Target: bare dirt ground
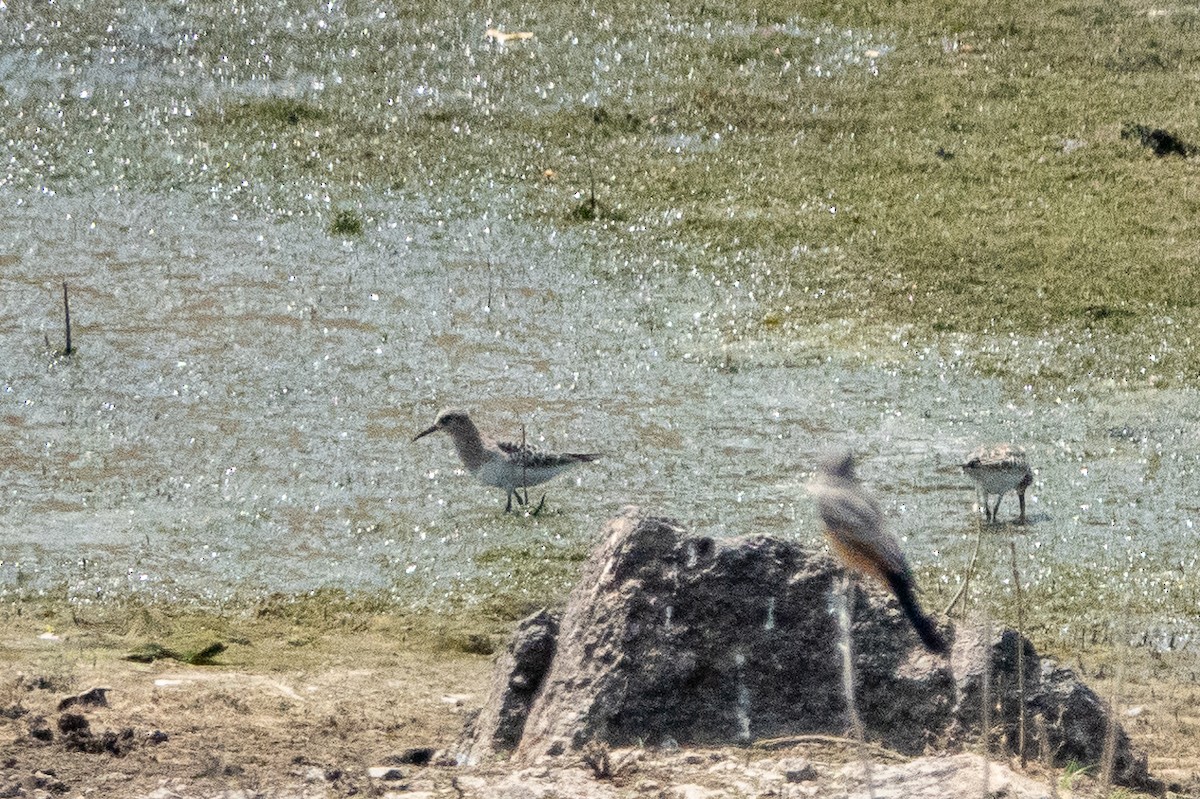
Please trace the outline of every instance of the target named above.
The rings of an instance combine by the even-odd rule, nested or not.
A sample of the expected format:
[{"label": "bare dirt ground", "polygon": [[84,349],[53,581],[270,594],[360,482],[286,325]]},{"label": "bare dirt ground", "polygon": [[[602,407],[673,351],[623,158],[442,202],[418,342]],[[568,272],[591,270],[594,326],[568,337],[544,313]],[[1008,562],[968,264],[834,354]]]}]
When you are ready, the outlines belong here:
[{"label": "bare dirt ground", "polygon": [[[360,615],[352,623],[337,613],[311,625],[267,613],[234,622],[210,618],[170,619],[139,608],[121,620],[51,620],[25,613],[0,618],[0,797],[331,797],[335,796],[492,797],[644,796],[683,799],[865,795],[857,749],[849,742],[827,737],[800,738],[751,747],[710,750],[591,752],[590,763],[574,757],[520,769],[503,764],[472,768],[454,766],[448,756],[468,714],[483,702],[492,658],[462,650],[479,647],[481,640],[400,616]],[[1186,691],[1130,682],[1136,711],[1126,722],[1137,743],[1152,750],[1151,764],[1185,790],[1198,784],[1193,696]],[[1009,785],[1009,796],[1101,795],[1089,772],[1072,776],[1033,764],[1021,778],[994,767],[990,780],[1029,780]],[[914,783],[878,795],[947,796],[952,773],[978,780],[980,766],[941,760],[924,770],[930,793]],[[872,747],[870,760],[881,785],[904,759]],[[185,662],[216,641],[225,645],[206,666]],[[148,663],[126,659],[134,653],[159,655]],[[100,702],[91,688],[105,688]]]}]

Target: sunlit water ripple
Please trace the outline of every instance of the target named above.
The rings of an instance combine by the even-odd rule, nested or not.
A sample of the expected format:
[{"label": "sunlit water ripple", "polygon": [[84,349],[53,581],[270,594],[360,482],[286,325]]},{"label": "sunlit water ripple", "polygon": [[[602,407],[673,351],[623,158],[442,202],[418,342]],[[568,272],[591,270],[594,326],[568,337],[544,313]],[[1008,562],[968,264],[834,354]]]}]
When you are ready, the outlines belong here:
[{"label": "sunlit water ripple", "polygon": [[[352,65],[316,74],[303,66],[304,43],[316,37],[332,64],[351,65],[371,52],[351,34],[387,29],[386,11],[344,18],[276,3],[246,6],[230,20],[229,48],[259,49],[223,62],[209,45],[214,19],[161,10],[136,19],[118,5],[56,27],[37,17],[1,16],[7,41],[22,43],[0,59],[7,115],[4,175],[0,175],[0,309],[0,595],[60,594],[85,603],[136,594],[207,605],[331,587],[384,593],[421,606],[521,589],[522,562],[587,551],[604,520],[631,502],[715,536],[767,532],[821,545],[804,486],[818,451],[832,441],[851,445],[934,603],[952,595],[975,540],[974,493],[954,467],[974,444],[992,439],[1023,442],[1036,468],[1029,528],[1015,533],[1025,590],[1044,600],[1083,591],[1094,610],[1056,631],[1066,639],[1134,612],[1144,623],[1129,634],[1157,645],[1188,645],[1197,608],[1196,533],[1197,399],[1193,390],[1076,383],[1011,391],[986,374],[991,358],[1051,361],[1076,344],[1047,337],[964,345],[897,339],[889,352],[853,344],[852,325],[814,315],[808,327],[775,331],[758,323],[796,273],[821,270],[823,253],[798,253],[796,264],[768,265],[752,250],[718,255],[671,239],[672,217],[596,226],[529,221],[513,213],[537,193],[529,184],[477,173],[369,193],[367,229],[346,241],[327,232],[334,203],[319,184],[239,177],[195,130],[193,108],[214,98],[344,91],[355,101],[432,109],[520,107],[532,115],[620,96],[655,72],[660,39],[759,34],[754,22],[706,28],[647,11],[648,40],[608,33],[604,18],[539,36],[589,69],[563,69],[542,49],[502,51],[479,37],[487,19],[464,7],[447,13],[456,22],[405,29],[388,97],[357,97]],[[607,458],[547,487],[549,513],[538,518],[502,515],[503,495],[463,475],[446,439],[410,440],[448,404],[468,406],[483,427],[566,450],[602,450]],[[870,69],[890,51],[885,37],[794,22],[761,33],[814,41],[800,74]],[[985,531],[982,580],[1009,581],[1008,527]],[[682,156],[723,147],[720,131],[682,131],[657,140]],[[63,280],[70,284],[77,355],[59,358]],[[733,262],[729,269],[697,269],[716,256]]]}]

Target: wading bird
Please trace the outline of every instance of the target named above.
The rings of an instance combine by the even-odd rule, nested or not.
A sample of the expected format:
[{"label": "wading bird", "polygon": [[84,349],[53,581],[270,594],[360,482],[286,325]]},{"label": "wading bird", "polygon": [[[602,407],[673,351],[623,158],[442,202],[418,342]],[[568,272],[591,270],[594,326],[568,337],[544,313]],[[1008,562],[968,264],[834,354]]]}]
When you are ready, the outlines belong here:
[{"label": "wading bird", "polygon": [[[431,426],[414,437],[413,441],[442,430],[450,435],[462,464],[480,483],[506,490],[508,497],[505,513],[511,512],[514,495],[519,505],[527,504],[527,496],[522,496],[518,490],[543,483],[577,464],[595,461],[601,456],[595,453],[552,453],[528,444],[500,441],[480,432],[465,410],[447,409],[440,412]],[[542,509],[540,503],[534,514]]]},{"label": "wading bird", "polygon": [[[963,472],[975,480],[987,522],[995,522],[1000,502],[1004,494],[1011,490],[1016,490],[1020,508],[1017,524],[1026,524],[1025,491],[1032,483],[1032,473],[1024,449],[1011,444],[1002,443],[982,446],[973,451],[962,465]],[[993,494],[997,496],[994,506],[988,505],[988,496]]]}]

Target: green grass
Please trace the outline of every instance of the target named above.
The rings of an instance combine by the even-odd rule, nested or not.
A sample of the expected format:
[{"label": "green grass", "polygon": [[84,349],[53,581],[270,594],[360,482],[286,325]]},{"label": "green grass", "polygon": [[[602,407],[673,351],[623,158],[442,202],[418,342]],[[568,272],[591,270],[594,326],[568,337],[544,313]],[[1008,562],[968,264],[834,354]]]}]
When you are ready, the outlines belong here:
[{"label": "green grass", "polygon": [[[403,121],[394,149],[381,151],[378,180],[408,181],[395,155],[407,150],[410,163],[435,163],[457,131],[472,126],[480,135],[462,138],[448,167],[526,180],[544,164],[559,171],[561,191],[544,193],[524,213],[572,224],[597,222],[573,197],[590,189],[589,161],[598,165],[596,197],[616,219],[657,220],[670,208],[682,213],[671,234],[717,253],[753,250],[761,262],[782,265],[790,275],[769,314],[782,336],[816,316],[862,319],[877,328],[913,325],[919,335],[1064,332],[1069,338],[1094,329],[1119,339],[1090,362],[1067,365],[1064,381],[1088,372],[1120,376],[1120,361],[1144,342],[1127,336],[1155,317],[1180,313],[1191,319],[1200,303],[1200,284],[1190,278],[1198,247],[1191,228],[1200,206],[1193,161],[1157,158],[1119,133],[1130,122],[1166,127],[1187,141],[1200,141],[1196,95],[1190,88],[1200,60],[1193,46],[1198,14],[1183,7],[1153,18],[1142,5],[1109,3],[903,4],[847,3],[799,8],[784,3],[762,10],[742,34],[664,41],[663,64],[677,72],[636,87],[624,104],[533,114],[483,106],[448,115],[417,115]],[[866,30],[893,49],[880,58],[878,77],[861,66],[824,78],[777,79],[785,61],[804,66],[817,57],[808,38],[771,33],[770,22],[790,20]],[[721,145],[682,158],[657,140],[674,133],[721,137]],[[749,20],[742,6],[706,4],[676,11],[680,18]],[[702,266],[730,279],[746,279],[744,261],[717,258]],[[1175,376],[1194,376],[1200,365],[1189,350],[1159,368]],[[347,141],[348,153],[369,151],[370,125]],[[528,142],[545,143],[545,162],[522,163]],[[797,247],[826,256],[796,260]]]},{"label": "green grass", "polygon": [[[480,208],[525,220],[602,230],[598,243],[633,251],[665,238],[715,280],[762,280],[765,307],[724,337],[801,340],[820,321],[846,319],[869,349],[902,331],[935,345],[967,337],[967,351],[978,350],[979,335],[1051,336],[1065,343],[1041,367],[1000,357],[987,366],[1008,380],[1068,383],[1092,376],[1142,382],[1147,349],[1166,339],[1170,347],[1150,369],[1162,380],[1196,383],[1200,358],[1185,332],[1200,319],[1200,283],[1195,282],[1198,157],[1159,157],[1120,132],[1132,123],[1165,128],[1192,145],[1200,142],[1198,95],[1200,12],[1185,4],[1093,0],[885,3],[869,0],[767,3],[755,9],[727,0],[683,3],[616,3],[595,11],[564,2],[514,7],[505,24],[535,30],[535,40],[500,48],[483,43],[478,14],[458,2],[400,8],[395,23],[362,26],[356,17],[335,37],[280,23],[301,13],[286,3],[259,10],[272,58],[205,3],[194,10],[206,31],[187,52],[200,65],[220,65],[218,89],[179,100],[182,88],[163,84],[170,101],[148,97],[98,117],[94,107],[121,100],[99,91],[87,102],[63,101],[60,125],[41,128],[39,98],[16,98],[7,126],[14,187],[24,182],[62,192],[112,184],[189,190],[289,217],[315,211],[334,235],[361,235],[361,221],[337,213],[333,199],[361,209],[390,194],[420,197],[469,217]],[[46,51],[73,53],[96,45],[93,21],[81,11],[46,29]],[[232,88],[262,78],[279,83],[279,96],[256,96]],[[336,65],[337,80],[296,79],[316,60]],[[1080,353],[1071,346],[1086,336],[1098,339]],[[195,113],[162,114],[179,103]],[[867,50],[880,51],[872,75]]]}]

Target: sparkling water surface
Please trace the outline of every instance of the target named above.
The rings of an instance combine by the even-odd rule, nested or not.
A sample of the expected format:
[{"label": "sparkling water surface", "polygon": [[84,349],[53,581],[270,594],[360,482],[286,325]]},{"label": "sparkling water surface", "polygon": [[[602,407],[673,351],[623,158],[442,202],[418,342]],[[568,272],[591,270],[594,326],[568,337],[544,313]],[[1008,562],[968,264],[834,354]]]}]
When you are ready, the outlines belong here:
[{"label": "sparkling water surface", "polygon": [[[683,211],[581,224],[562,215],[528,214],[562,195],[553,173],[565,145],[514,136],[511,121],[595,107],[641,92],[671,98],[663,67],[679,40],[725,42],[775,36],[794,57],[769,67],[749,57],[738,69],[747,81],[877,76],[892,47],[887,32],[838,30],[812,21],[686,20],[651,2],[619,19],[593,11],[514,10],[507,29],[532,28],[535,39],[501,46],[482,37],[498,21],[464,3],[399,17],[392,5],[271,3],[96,4],[0,9],[0,155],[0,596],[63,595],[84,603],[137,594],[206,605],[326,588],[381,592],[418,607],[520,590],[530,565],[587,552],[605,519],[632,503],[710,535],[769,533],[822,545],[804,485],[823,446],[849,444],[934,605],[953,594],[977,536],[973,486],[955,467],[976,443],[1008,439],[1026,445],[1035,468],[1028,527],[984,530],[981,578],[1003,585],[1011,576],[1008,540],[1015,538],[1024,588],[1035,597],[1085,593],[1095,610],[1056,631],[1066,639],[1135,610],[1133,637],[1154,645],[1187,646],[1197,608],[1196,544],[1197,392],[1185,381],[1116,384],[1085,378],[1012,385],[991,368],[1016,359],[1049,371],[1105,342],[1065,340],[1058,334],[917,340],[896,329],[885,348],[858,336],[857,321],[823,317],[817,288],[810,320],[781,329],[763,323],[776,299],[836,264],[837,254],[799,246],[790,263],[771,263],[752,247],[676,236]],[[502,514],[504,493],[474,484],[443,436],[411,441],[445,405],[468,407],[479,425],[499,436],[607,456],[546,486],[548,512],[535,518]],[[309,114],[314,98],[341,123],[369,109],[381,157],[402,164],[391,182],[341,176],[335,123]],[[648,146],[684,159],[724,153],[730,131],[695,129],[648,137]],[[236,141],[209,137],[253,102],[309,102],[281,107],[288,131],[246,123]],[[426,113],[457,118],[438,161],[411,141],[412,119]],[[1189,346],[1165,315],[1130,360],[1154,368],[1156,347]],[[62,282],[69,284],[75,354],[63,358]],[[263,167],[272,147],[296,151],[281,171]],[[698,58],[689,68],[699,81],[728,66]],[[363,221],[361,232],[335,232],[334,220],[343,212]],[[1000,517],[1016,515],[1009,496]]]}]

